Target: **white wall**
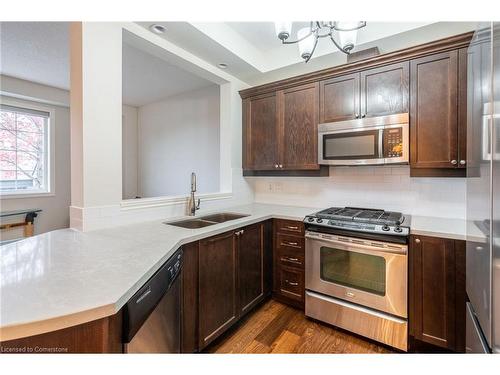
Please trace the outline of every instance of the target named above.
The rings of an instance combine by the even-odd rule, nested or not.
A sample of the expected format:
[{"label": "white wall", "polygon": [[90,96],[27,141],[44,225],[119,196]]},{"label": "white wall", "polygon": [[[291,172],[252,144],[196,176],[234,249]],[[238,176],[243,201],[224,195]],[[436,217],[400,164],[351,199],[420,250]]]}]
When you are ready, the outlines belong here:
[{"label": "white wall", "polygon": [[212,193],[219,192],[219,176],[220,172],[219,163],[220,154],[219,150],[220,98],[218,85],[213,85],[208,87],[174,96],[158,102],[138,107],[138,154],[139,158],[138,171],[139,196],[147,197],[178,196],[189,192],[191,172],[195,172],[197,176],[197,193]]},{"label": "white wall", "polygon": [[[34,103],[35,98],[37,103],[42,103],[54,109],[55,139],[54,151],[55,155],[54,165],[55,169],[55,195],[43,197],[4,199],[0,199],[0,211],[34,208],[39,208],[43,210],[35,220],[35,233],[41,233],[70,226],[69,225],[70,185],[70,112],[68,107],[50,105],[46,102],[54,102],[54,97],[58,97],[57,102],[69,102],[69,92],[59,89],[9,77],[0,76],[0,84],[2,88],[2,92],[5,96],[12,90],[17,102]],[[9,238],[18,237],[19,232],[3,232],[2,238]],[[27,101],[19,98],[30,97],[32,101]]]},{"label": "white wall", "polygon": [[358,206],[401,211],[408,214],[440,217],[465,218],[466,185],[465,178],[409,178],[409,166],[390,166],[364,167],[330,167],[330,176],[313,178],[293,178],[287,177],[277,178],[251,177],[247,178],[254,190],[256,202],[266,203],[287,204],[323,208],[334,206]]},{"label": "white wall", "polygon": [[123,199],[134,199],[138,194],[138,111],[137,107],[123,105],[122,132],[122,193]]}]

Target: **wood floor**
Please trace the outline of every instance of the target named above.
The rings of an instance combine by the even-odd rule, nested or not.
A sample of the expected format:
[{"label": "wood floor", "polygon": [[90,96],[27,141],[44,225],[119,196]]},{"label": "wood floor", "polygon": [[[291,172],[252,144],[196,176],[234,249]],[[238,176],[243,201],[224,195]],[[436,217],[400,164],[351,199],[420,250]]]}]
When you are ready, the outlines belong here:
[{"label": "wood floor", "polygon": [[207,348],[204,352],[213,353],[351,353],[391,353],[389,349],[345,332],[306,318],[303,312],[275,301],[271,299],[253,312],[239,324]]}]

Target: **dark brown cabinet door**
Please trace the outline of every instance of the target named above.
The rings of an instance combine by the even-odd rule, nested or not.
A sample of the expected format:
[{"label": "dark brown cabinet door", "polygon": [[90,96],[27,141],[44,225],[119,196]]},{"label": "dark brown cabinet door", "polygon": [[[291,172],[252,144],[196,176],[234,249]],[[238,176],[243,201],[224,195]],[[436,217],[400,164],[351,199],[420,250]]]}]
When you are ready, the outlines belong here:
[{"label": "dark brown cabinet door", "polygon": [[245,228],[240,231],[238,237],[238,263],[239,285],[239,304],[241,313],[244,314],[259,302],[264,296],[264,224],[260,223]]},{"label": "dark brown cabinet door", "polygon": [[361,117],[370,117],[402,113],[408,112],[409,108],[408,100],[409,94],[409,62],[403,62],[378,68],[366,70],[361,72]]},{"label": "dark brown cabinet door", "polygon": [[458,135],[457,101],[458,97],[457,87],[458,67],[458,51],[455,50],[411,60],[410,69],[410,163],[412,168],[456,168],[458,161],[457,139]]},{"label": "dark brown cabinet door", "polygon": [[319,85],[316,83],[296,87],[278,92],[278,98],[280,130],[280,157],[279,159],[280,169],[296,170],[319,169],[319,165],[317,159],[317,147],[318,135],[317,131],[318,121],[318,105]]},{"label": "dark brown cabinet door", "polygon": [[235,237],[234,232],[232,231],[200,241],[199,248],[199,327],[200,350],[212,341],[228,328],[237,318],[237,296],[236,292],[237,278],[237,265]]},{"label": "dark brown cabinet door", "polygon": [[410,292],[410,335],[422,342],[457,351],[463,351],[464,341],[465,315],[465,251],[464,242],[432,237],[413,235],[411,239],[410,248],[410,278],[409,282]]},{"label": "dark brown cabinet door", "polygon": [[274,92],[263,95],[246,99],[243,102],[244,113],[243,162],[243,168],[249,170],[275,170],[279,160],[278,149],[278,117],[276,96]]},{"label": "dark brown cabinet door", "polygon": [[358,118],[360,115],[360,73],[351,74],[337,77],[320,82],[320,123],[324,123],[347,120]]}]

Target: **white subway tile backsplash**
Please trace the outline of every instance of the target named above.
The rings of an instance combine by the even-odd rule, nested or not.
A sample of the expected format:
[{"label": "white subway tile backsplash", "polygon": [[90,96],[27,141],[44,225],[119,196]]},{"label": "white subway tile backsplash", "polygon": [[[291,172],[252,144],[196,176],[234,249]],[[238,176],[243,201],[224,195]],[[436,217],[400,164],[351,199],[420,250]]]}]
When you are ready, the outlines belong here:
[{"label": "white subway tile backsplash", "polygon": [[[263,203],[288,204],[322,208],[332,206],[362,206],[396,210],[415,215],[462,218],[465,218],[465,178],[410,178],[409,166],[373,166],[371,167],[331,167],[330,172],[330,177],[322,178],[281,178],[263,177],[247,179],[252,186],[256,202]],[[281,191],[269,191],[269,183],[281,183]]]}]

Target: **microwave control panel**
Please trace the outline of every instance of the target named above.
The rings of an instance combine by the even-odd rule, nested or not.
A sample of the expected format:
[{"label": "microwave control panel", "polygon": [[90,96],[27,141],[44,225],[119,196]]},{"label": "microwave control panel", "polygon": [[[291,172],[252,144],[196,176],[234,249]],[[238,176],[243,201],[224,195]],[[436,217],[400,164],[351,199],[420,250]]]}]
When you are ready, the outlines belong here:
[{"label": "microwave control panel", "polygon": [[384,158],[399,157],[403,157],[403,133],[402,128],[390,128],[384,130]]}]

